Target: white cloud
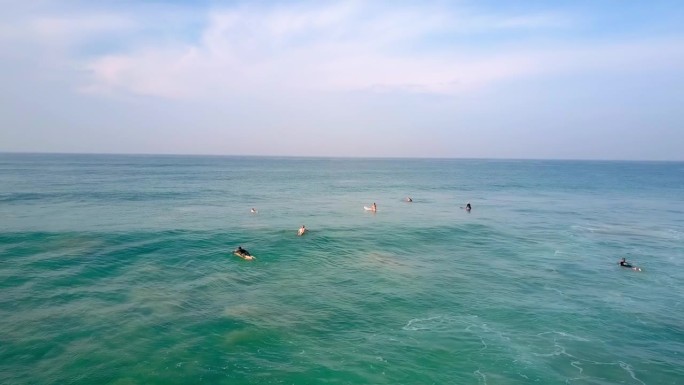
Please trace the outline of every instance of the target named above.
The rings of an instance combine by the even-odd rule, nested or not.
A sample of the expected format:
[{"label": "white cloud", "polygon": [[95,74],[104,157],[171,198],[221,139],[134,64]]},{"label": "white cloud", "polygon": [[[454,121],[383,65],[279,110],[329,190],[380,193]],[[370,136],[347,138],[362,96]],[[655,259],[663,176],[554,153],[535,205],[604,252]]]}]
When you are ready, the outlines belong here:
[{"label": "white cloud", "polygon": [[[256,6],[240,5],[229,8],[208,10],[200,20],[196,11],[184,17],[184,10],[143,8],[135,10],[85,10],[78,12],[54,14],[47,12],[33,16],[28,13],[1,30],[5,38],[37,42],[47,48],[40,59],[48,63],[59,54],[57,59],[76,66],[86,76],[73,86],[87,93],[146,95],[165,98],[197,98],[264,93],[275,97],[300,92],[357,91],[455,94],[490,86],[510,79],[561,72],[634,68],[682,64],[681,39],[603,43],[556,41],[551,37],[543,44],[533,39],[573,27],[572,16],[552,12],[504,14],[482,13],[465,7],[451,8],[435,5],[412,6],[344,2],[330,5],[293,4],[286,6]],[[148,26],[153,14],[174,23]],[[89,44],[98,48],[95,53],[78,49]],[[513,41],[508,35],[517,33],[525,36]],[[185,38],[179,38],[178,30],[187,30]]]},{"label": "white cloud", "polygon": [[[200,38],[192,45],[185,43],[160,47],[148,45],[130,51],[102,56],[89,62],[86,67],[92,74],[91,82],[85,89],[92,91],[121,91],[172,98],[252,91],[256,89],[275,91],[399,89],[433,93],[452,93],[474,88],[533,71],[538,64],[523,55],[494,52],[473,55],[465,48],[463,36],[493,29],[510,29],[549,28],[558,17],[553,15],[507,16],[478,16],[462,11],[431,7],[373,9],[352,3],[308,8],[302,6],[266,8],[242,7],[210,12]],[[436,46],[424,47],[432,35],[439,35],[442,41]]]}]

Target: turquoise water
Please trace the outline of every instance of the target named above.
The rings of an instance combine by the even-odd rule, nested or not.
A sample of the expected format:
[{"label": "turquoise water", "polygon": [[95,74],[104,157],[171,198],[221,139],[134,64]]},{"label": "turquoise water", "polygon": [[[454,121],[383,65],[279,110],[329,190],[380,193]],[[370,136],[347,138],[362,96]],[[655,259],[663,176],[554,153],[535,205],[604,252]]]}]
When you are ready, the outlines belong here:
[{"label": "turquoise water", "polygon": [[[462,160],[358,159],[0,154],[0,384],[507,384],[683,384],[684,373],[684,163]],[[240,244],[258,258],[254,262],[243,261],[229,252]],[[639,273],[615,265],[622,256],[645,269]],[[376,214],[362,210],[374,201],[379,205]],[[295,234],[303,223],[310,231],[301,238]],[[459,208],[469,200],[474,209],[469,213]]]}]

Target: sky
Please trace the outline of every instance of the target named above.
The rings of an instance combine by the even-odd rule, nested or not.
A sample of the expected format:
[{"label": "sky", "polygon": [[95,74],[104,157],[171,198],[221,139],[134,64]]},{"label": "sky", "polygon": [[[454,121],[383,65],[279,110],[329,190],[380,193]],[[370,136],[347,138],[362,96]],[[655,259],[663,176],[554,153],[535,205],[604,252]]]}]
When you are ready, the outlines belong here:
[{"label": "sky", "polygon": [[641,160],[684,160],[684,1],[274,1],[136,1],[34,0],[30,2],[0,0],[0,152],[27,152],[379,157]]}]

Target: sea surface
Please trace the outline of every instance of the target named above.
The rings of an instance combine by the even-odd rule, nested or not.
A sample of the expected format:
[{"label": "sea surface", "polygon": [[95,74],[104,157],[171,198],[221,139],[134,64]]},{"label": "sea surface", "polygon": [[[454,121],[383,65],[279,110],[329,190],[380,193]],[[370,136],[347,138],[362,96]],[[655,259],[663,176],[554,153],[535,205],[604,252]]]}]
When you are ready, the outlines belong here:
[{"label": "sea surface", "polygon": [[[0,154],[0,384],[533,384],[684,384],[684,163],[505,160],[371,159],[21,154]],[[256,261],[244,261],[230,252],[240,245],[256,256]],[[639,273],[616,265],[621,256],[644,270]],[[302,224],[310,231],[300,238],[295,234]],[[377,214],[362,209],[376,201]],[[460,208],[470,201],[472,212]]]}]

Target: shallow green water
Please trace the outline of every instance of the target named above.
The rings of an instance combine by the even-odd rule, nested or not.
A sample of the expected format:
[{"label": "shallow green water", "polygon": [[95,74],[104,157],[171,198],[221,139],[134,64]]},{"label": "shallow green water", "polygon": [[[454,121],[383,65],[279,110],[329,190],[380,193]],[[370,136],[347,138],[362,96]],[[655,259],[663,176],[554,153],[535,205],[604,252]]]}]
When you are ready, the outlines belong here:
[{"label": "shallow green water", "polygon": [[[554,384],[679,384],[684,376],[683,278],[684,256],[684,164],[672,163],[439,160],[392,160],[0,154],[0,384],[319,384]],[[243,261],[229,252],[240,244],[258,257],[254,262]],[[639,274],[615,265],[621,255],[645,269]],[[374,215],[362,208],[376,201],[380,210]],[[295,235],[302,223],[311,230],[302,238]],[[475,207],[469,214],[460,208],[468,200]],[[401,201],[410,194],[414,203]]]}]

